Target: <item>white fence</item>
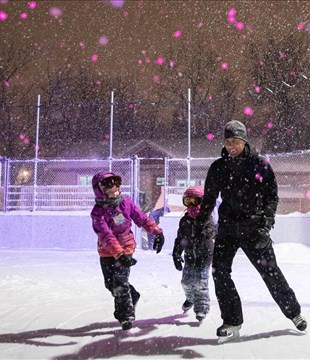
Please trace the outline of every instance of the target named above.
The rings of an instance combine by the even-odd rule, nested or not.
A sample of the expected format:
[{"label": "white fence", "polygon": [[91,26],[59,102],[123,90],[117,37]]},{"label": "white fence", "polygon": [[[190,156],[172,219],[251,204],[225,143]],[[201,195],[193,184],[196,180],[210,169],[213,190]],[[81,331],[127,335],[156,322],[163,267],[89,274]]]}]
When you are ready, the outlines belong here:
[{"label": "white fence", "polygon": [[[70,159],[38,160],[14,160],[2,158],[0,162],[0,211],[7,212],[18,210],[36,211],[41,210],[68,210],[73,211],[90,209],[94,203],[94,197],[91,185],[91,178],[97,171],[112,171],[121,175],[123,180],[122,191],[129,196],[147,212],[158,206],[167,206],[172,210],[183,210],[181,198],[184,191],[189,184],[203,185],[208,169],[214,158],[168,159],[144,159],[140,158],[103,160],[93,159],[74,160]],[[279,196],[280,200],[277,213],[282,214],[297,212],[305,213],[310,211],[310,151],[303,151],[294,153],[274,155],[269,156],[271,164],[276,174],[279,190]]]}]

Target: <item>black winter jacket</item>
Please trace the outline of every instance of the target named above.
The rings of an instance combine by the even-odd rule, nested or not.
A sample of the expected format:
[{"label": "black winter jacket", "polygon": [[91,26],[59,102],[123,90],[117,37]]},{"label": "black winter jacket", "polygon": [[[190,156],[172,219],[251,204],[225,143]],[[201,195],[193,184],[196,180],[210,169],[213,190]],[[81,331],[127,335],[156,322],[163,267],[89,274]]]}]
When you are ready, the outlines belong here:
[{"label": "black winter jacket", "polygon": [[181,257],[184,250],[184,257],[186,262],[193,266],[203,266],[211,262],[212,257],[213,253],[215,233],[215,227],[210,219],[205,223],[202,232],[199,237],[195,237],[195,220],[186,213],[185,213],[183,217],[180,219],[179,226],[173,249],[173,257]]},{"label": "black winter jacket", "polygon": [[251,226],[256,225],[259,227],[268,224],[270,228],[273,224],[278,202],[277,185],[274,173],[268,161],[260,155],[246,143],[242,156],[238,157],[229,157],[225,147],[222,151],[222,157],[216,160],[211,164],[206,178],[204,195],[199,216],[204,219],[208,218],[214,207],[218,196],[220,193],[222,201],[218,211],[219,215],[219,226],[239,223]]}]

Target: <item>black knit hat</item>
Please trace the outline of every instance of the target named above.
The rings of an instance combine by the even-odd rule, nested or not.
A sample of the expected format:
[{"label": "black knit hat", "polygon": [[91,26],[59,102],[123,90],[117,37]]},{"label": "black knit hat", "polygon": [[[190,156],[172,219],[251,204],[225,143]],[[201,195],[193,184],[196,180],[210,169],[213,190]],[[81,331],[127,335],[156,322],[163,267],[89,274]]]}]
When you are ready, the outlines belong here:
[{"label": "black knit hat", "polygon": [[247,133],[245,125],[239,121],[235,120],[232,120],[227,123],[224,130],[224,139],[235,138],[241,139],[242,140],[246,142],[248,141]]}]

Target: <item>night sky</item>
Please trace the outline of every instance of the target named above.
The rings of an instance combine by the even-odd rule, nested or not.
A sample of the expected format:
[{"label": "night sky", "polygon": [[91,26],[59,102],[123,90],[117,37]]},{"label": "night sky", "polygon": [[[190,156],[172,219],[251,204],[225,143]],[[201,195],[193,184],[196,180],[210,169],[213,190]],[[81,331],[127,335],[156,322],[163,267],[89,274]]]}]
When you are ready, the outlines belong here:
[{"label": "night sky", "polygon": [[47,59],[53,68],[82,66],[96,71],[99,80],[107,74],[111,76],[117,75],[132,76],[140,87],[145,89],[143,95],[148,96],[148,87],[158,80],[159,67],[174,59],[166,59],[164,55],[170,45],[177,41],[190,42],[199,36],[219,53],[219,66],[223,66],[223,71],[233,71],[235,76],[242,76],[246,60],[244,53],[246,40],[262,41],[270,37],[279,37],[295,31],[310,31],[310,1],[209,1],[143,0],[43,1],[22,1],[0,0],[1,45],[13,43],[19,46],[28,46],[37,50],[36,57],[24,74],[13,81],[34,82],[46,69]]}]

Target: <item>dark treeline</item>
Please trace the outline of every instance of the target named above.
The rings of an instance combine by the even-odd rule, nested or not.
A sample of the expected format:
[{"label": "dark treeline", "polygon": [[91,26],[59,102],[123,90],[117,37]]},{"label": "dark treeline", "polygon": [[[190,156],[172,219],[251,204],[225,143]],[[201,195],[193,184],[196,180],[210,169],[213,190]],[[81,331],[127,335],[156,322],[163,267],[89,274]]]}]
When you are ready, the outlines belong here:
[{"label": "dark treeline", "polygon": [[[240,75],[222,68],[219,56],[200,39],[193,43],[180,43],[168,49],[150,95],[144,97],[135,78],[108,75],[102,76],[82,66],[70,66],[66,63],[53,70],[47,62],[39,80],[34,83],[22,81],[23,73],[35,72],[34,61],[36,54],[17,45],[3,46],[0,50],[0,156],[19,158],[33,157],[36,131],[37,104],[33,101],[39,93],[41,97],[40,116],[40,149],[44,157],[59,157],[73,145],[89,142],[96,146],[108,141],[110,130],[111,108],[111,90],[115,95],[113,106],[113,140],[149,138],[154,141],[159,137],[171,140],[188,136],[188,89],[191,89],[191,133],[194,138],[204,138],[210,133],[221,137],[223,125],[233,118],[244,121],[252,136],[264,136],[263,150],[270,153],[305,149],[310,147],[309,133],[310,128],[309,109],[310,104],[309,61],[309,38],[305,32],[299,32],[276,41],[271,38],[265,43],[247,43],[247,53],[243,55],[244,66]],[[247,113],[242,113],[245,107],[249,108]]]}]

